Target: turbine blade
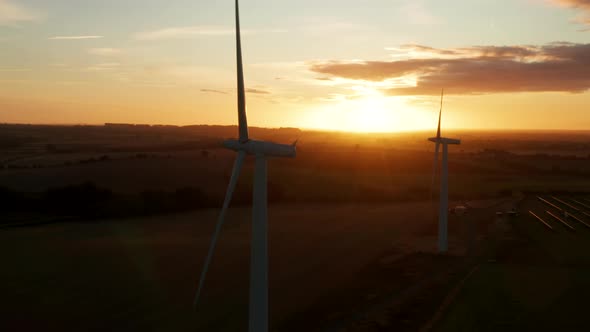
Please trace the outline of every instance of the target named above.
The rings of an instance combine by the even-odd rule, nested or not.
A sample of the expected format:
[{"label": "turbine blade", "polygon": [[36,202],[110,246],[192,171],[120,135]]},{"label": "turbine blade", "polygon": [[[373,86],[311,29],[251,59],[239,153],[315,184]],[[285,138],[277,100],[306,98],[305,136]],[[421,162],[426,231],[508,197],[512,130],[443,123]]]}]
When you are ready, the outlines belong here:
[{"label": "turbine blade", "polygon": [[212,257],[214,253],[219,236],[221,230],[224,222],[225,216],[238,180],[246,153],[243,151],[239,151],[234,165],[221,212],[220,213],[212,238],[207,256],[204,265],[192,307],[196,308],[204,283],[205,279]]},{"label": "turbine blade", "polygon": [[246,100],[244,80],[243,65],[242,61],[241,38],[240,28],[239,11],[239,7],[238,0],[236,0],[235,3],[236,25],[236,38],[237,72],[237,85],[238,107],[239,140],[242,142],[248,141],[249,138],[246,111]]},{"label": "turbine blade", "polygon": [[443,105],[444,89],[442,89],[441,94],[440,106],[439,117],[437,133],[437,138],[440,138],[441,136],[441,125],[442,111]]},{"label": "turbine blade", "polygon": [[435,182],[436,176],[438,169],[438,156],[440,147],[440,143],[437,141],[435,146],[434,161],[432,179],[430,191],[430,195],[431,199],[433,198],[435,187]]}]

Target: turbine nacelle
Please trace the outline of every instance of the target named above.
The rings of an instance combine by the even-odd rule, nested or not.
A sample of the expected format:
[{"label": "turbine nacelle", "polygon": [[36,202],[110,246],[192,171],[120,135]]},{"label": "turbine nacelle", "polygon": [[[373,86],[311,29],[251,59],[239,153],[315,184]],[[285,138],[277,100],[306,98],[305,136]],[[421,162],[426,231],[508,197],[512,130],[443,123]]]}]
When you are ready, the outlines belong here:
[{"label": "turbine nacelle", "polygon": [[292,158],[296,157],[296,148],[295,144],[290,145],[288,144],[280,144],[257,140],[248,140],[244,142],[234,139],[223,141],[223,146],[228,149],[238,152],[242,151],[251,155],[262,155],[268,157],[283,157]]},{"label": "turbine nacelle", "polygon": [[454,139],[442,137],[432,137],[428,139],[428,140],[432,142],[437,143],[451,145],[459,145],[461,144],[461,140],[459,139]]}]

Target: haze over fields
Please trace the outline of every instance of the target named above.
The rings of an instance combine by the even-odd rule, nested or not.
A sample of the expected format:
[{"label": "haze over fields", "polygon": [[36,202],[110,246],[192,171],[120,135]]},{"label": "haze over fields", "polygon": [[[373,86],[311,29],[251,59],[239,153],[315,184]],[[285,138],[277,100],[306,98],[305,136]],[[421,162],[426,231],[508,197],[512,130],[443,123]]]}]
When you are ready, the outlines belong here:
[{"label": "haze over fields", "polygon": [[[236,135],[236,126],[190,126],[186,127],[109,124],[104,126],[54,126],[0,125],[3,144],[0,174],[0,186],[29,195],[56,194],[56,199],[67,205],[67,195],[62,197],[51,190],[89,183],[116,195],[103,202],[102,213],[113,216],[139,213],[145,203],[149,213],[216,207],[221,204],[233,161],[233,154],[220,146],[222,140]],[[293,160],[271,159],[269,197],[271,204],[304,202],[341,204],[375,202],[422,201],[430,198],[432,171],[432,144],[425,139],[435,133],[425,132],[386,134],[354,134],[338,132],[303,131],[293,128],[271,129],[251,128],[251,134],[259,138],[277,142],[292,142],[299,138],[298,157]],[[513,192],[558,190],[577,191],[587,189],[590,166],[590,132],[579,131],[557,132],[523,132],[447,131],[446,133],[463,139],[464,144],[450,149],[451,197],[455,199],[474,199],[509,195]],[[253,161],[247,159],[245,177],[239,182],[234,204],[250,203]],[[125,194],[135,197],[136,203],[123,203]],[[173,205],[180,199],[182,207]]]}]

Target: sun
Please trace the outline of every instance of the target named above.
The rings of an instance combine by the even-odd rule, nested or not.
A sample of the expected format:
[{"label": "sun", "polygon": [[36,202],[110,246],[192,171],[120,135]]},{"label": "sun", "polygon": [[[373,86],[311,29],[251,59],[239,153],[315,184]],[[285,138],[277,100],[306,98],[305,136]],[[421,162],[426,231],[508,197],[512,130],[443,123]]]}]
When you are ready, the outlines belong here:
[{"label": "sun", "polygon": [[399,120],[400,110],[402,106],[399,101],[394,98],[388,98],[377,94],[353,98],[345,98],[314,109],[308,122],[310,128],[326,130],[332,130],[363,133],[394,132],[403,130],[403,123]]},{"label": "sun", "polygon": [[384,95],[379,88],[367,86],[355,86],[350,94],[334,94],[321,105],[308,110],[310,115],[307,119],[307,128],[312,129],[344,131],[362,133],[384,133],[403,132],[423,130],[429,130],[435,127],[438,112],[438,108],[424,103],[424,99],[416,99],[415,97],[395,96]]},{"label": "sun", "polygon": [[347,131],[360,132],[365,132],[369,133],[374,132],[385,132],[398,131],[395,109],[387,106],[388,104],[384,98],[378,97],[368,97],[351,102],[349,106],[348,117]]}]

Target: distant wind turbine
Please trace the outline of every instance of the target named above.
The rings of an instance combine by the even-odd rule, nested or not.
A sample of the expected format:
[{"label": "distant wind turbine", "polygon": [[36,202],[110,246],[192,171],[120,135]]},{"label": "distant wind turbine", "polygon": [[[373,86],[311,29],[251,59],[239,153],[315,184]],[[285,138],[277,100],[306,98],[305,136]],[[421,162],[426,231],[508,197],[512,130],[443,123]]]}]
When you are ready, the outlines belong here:
[{"label": "distant wind turbine", "polygon": [[438,246],[439,252],[443,253],[448,250],[448,145],[458,145],[462,142],[458,139],[454,139],[441,137],[441,127],[442,111],[444,92],[444,88],[441,93],[441,99],[438,124],[437,135],[436,137],[429,138],[428,140],[435,143],[434,163],[434,167],[432,180],[431,193],[432,193],[434,187],[436,174],[438,167],[438,155],[441,143],[443,147],[443,165],[440,192],[439,219],[438,230]]},{"label": "distant wind turbine", "polygon": [[288,145],[249,139],[246,111],[246,101],[242,57],[238,0],[235,0],[236,30],[237,78],[239,139],[228,140],[223,143],[224,147],[236,151],[237,155],[223,205],[212,239],[202,272],[194,302],[195,308],[201,294],[206,276],[233,193],[246,155],[255,155],[255,170],[253,190],[252,227],[250,269],[249,332],[268,332],[268,245],[267,236],[268,232],[267,217],[267,157],[289,157],[294,158],[296,154],[296,142]]}]

